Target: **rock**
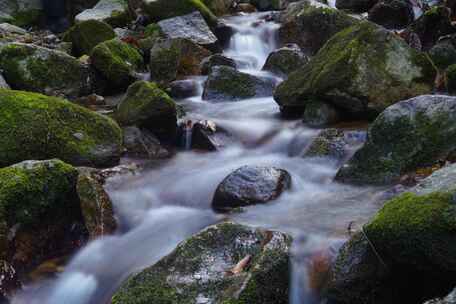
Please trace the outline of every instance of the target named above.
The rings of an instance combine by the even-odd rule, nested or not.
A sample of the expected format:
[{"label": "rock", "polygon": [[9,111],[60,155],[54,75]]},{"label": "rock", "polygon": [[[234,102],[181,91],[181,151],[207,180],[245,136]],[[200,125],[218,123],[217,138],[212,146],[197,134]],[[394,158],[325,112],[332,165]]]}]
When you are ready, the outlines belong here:
[{"label": "rock", "polygon": [[213,32],[218,39],[220,46],[225,49],[229,46],[230,41],[235,31],[234,30],[231,26],[219,21],[216,26],[213,27]]},{"label": "rock", "polygon": [[111,89],[118,90],[125,88],[135,80],[135,76],[134,73],[138,71],[144,64],[142,56],[137,49],[129,44],[119,40],[113,39],[98,44],[93,50],[91,56],[92,63],[94,66],[109,82]]},{"label": "rock", "polygon": [[455,143],[447,139],[455,136],[454,120],[456,116],[456,98],[442,95],[425,95],[400,102],[387,108],[372,124],[369,129],[367,141],[363,148],[357,151],[354,156],[337,174],[336,179],[340,181],[361,184],[386,184],[398,181],[402,174],[415,170],[420,167],[435,163],[441,158],[445,159],[456,147]]},{"label": "rock", "polygon": [[64,40],[72,43],[73,52],[76,56],[89,55],[95,46],[102,42],[113,39],[117,36],[114,31],[110,25],[104,22],[96,20],[88,20],[76,24],[65,33]]},{"label": "rock", "polygon": [[0,167],[7,166],[24,160],[58,158],[73,165],[98,167],[111,166],[115,165],[119,162],[122,142],[121,131],[117,124],[109,118],[96,113],[59,98],[45,96],[40,94],[9,90],[0,90],[0,124],[9,128],[0,128]]},{"label": "rock", "polygon": [[349,28],[335,35],[308,64],[291,74],[288,79],[278,86],[274,94],[275,101],[285,110],[288,108],[297,111],[304,109],[307,103],[312,100],[325,101],[352,115],[357,115],[363,118],[369,118],[374,117],[390,105],[404,99],[432,92],[436,73],[434,66],[427,56],[411,48],[401,39],[384,29],[369,22],[365,22]]},{"label": "rock", "polygon": [[446,70],[445,85],[448,91],[451,95],[455,95],[456,93],[456,64],[453,64]]},{"label": "rock", "polygon": [[369,11],[368,19],[373,22],[383,26],[388,29],[400,29],[406,27],[414,21],[414,13],[413,8],[410,2],[402,0],[383,0],[376,3]]},{"label": "rock", "polygon": [[63,95],[69,98],[73,98],[90,94],[94,90],[96,89],[98,80],[90,67],[82,63],[75,58],[63,52],[33,45],[29,45],[20,43],[13,43],[0,48],[0,67],[6,80],[11,87],[17,89],[45,93],[49,95]]},{"label": "rock", "polygon": [[271,167],[249,166],[245,166],[236,170],[230,174],[220,183],[215,192],[212,205],[215,210],[221,212],[225,212],[239,207],[243,207],[258,204],[263,204],[276,199],[286,190],[291,187],[291,176],[287,171]]},{"label": "rock", "polygon": [[428,301],[423,304],[455,304],[456,302],[456,289],[453,290],[453,291],[444,298],[436,299],[429,301]]},{"label": "rock", "polygon": [[308,63],[309,59],[304,54],[297,45],[291,44],[274,51],[269,55],[263,68],[263,70],[269,71],[277,74],[283,76],[287,76],[300,67]]},{"label": "rock", "polygon": [[173,98],[180,99],[189,98],[187,97],[197,96],[199,92],[199,84],[197,81],[193,80],[179,80],[177,81],[173,81],[170,85],[170,96]]},{"label": "rock", "polygon": [[114,27],[119,27],[126,26],[131,19],[130,13],[128,9],[128,0],[100,0],[94,7],[90,9],[86,9],[75,17],[75,22],[77,23],[90,20],[95,20],[107,23]]},{"label": "rock", "polygon": [[0,26],[0,33],[12,34],[23,35],[27,34],[27,31],[24,29],[20,27],[7,23],[1,23]]},{"label": "rock", "polygon": [[0,89],[10,89],[9,85],[8,84],[1,73],[0,74]]},{"label": "rock", "polygon": [[141,130],[134,126],[133,126],[123,128],[124,147],[127,149],[127,155],[131,157],[138,157],[152,159],[161,159],[166,158],[170,156],[170,152],[163,147],[158,139],[152,133],[147,130]]},{"label": "rock", "polygon": [[112,298],[112,304],[167,303],[224,303],[283,304],[288,303],[289,273],[289,250],[291,238],[281,233],[259,230],[227,222],[210,227],[180,244],[172,253],[154,265],[131,277]]},{"label": "rock", "polygon": [[255,13],[257,10],[255,6],[249,3],[238,3],[235,8],[237,13]]},{"label": "rock", "polygon": [[43,19],[44,15],[43,8],[42,4],[40,0],[0,0],[0,23],[7,22],[22,27],[24,27],[38,24]]},{"label": "rock", "polygon": [[212,121],[199,121],[193,125],[192,133],[191,148],[200,150],[209,151],[215,151],[223,148],[226,144],[230,142],[230,134],[226,131],[219,127]]},{"label": "rock", "polygon": [[448,192],[451,191],[456,190],[456,165],[452,164],[445,167],[436,171],[432,174],[419,182],[409,191],[420,195],[426,195],[438,191]]},{"label": "rock", "polygon": [[197,11],[190,14],[163,20],[157,23],[161,31],[167,38],[174,39],[180,38],[189,40],[192,42],[212,51],[216,51],[220,50],[217,37],[213,34],[200,12]]},{"label": "rock", "polygon": [[93,239],[114,233],[117,227],[116,220],[114,216],[113,206],[108,194],[105,191],[100,181],[103,180],[96,170],[88,168],[80,168],[76,186],[77,194],[79,198],[81,211],[83,216],[85,225],[90,234],[91,238]]},{"label": "rock", "polygon": [[152,80],[162,83],[168,83],[177,79],[181,79],[187,76],[198,75],[202,74],[200,64],[203,59],[211,55],[211,52],[187,39],[164,39],[156,42],[152,48],[150,54],[150,67]]},{"label": "rock", "polygon": [[377,0],[336,0],[336,6],[337,8],[342,10],[346,10],[357,13],[363,13],[369,11],[377,2]]},{"label": "rock", "polygon": [[456,63],[456,49],[451,40],[447,39],[439,42],[434,46],[430,49],[429,54],[433,62],[439,70],[443,71],[450,66]]},{"label": "rock", "polygon": [[126,126],[136,125],[149,130],[161,140],[166,141],[174,140],[176,134],[177,124],[176,104],[171,98],[154,83],[143,81],[137,81],[129,87],[124,97],[118,107],[115,117],[120,124]]},{"label": "rock", "polygon": [[319,127],[336,123],[343,119],[340,113],[340,111],[333,106],[327,103],[316,101],[309,101],[306,106],[304,111],[303,118],[304,123],[312,127]]},{"label": "rock", "polygon": [[228,66],[234,68],[236,68],[236,62],[232,59],[220,54],[214,54],[204,59],[201,63],[201,74],[203,75],[207,75],[211,73],[212,72],[212,68],[216,66]]},{"label": "rock", "polygon": [[210,10],[217,16],[222,16],[227,14],[231,12],[232,9],[236,2],[236,0],[205,0],[203,1]]},{"label": "rock", "polygon": [[208,23],[212,25],[217,23],[217,18],[206,5],[205,1],[199,0],[141,0],[144,8],[145,12],[148,16],[152,22],[157,22],[166,19],[185,15],[191,13],[195,11],[199,11],[204,17]]},{"label": "rock", "polygon": [[284,44],[295,43],[300,46],[304,53],[311,55],[315,55],[332,36],[346,28],[352,26],[360,21],[342,12],[332,8],[324,4],[314,1],[305,1],[299,6],[293,6],[282,14],[283,25],[279,30],[279,39]]},{"label": "rock", "polygon": [[287,0],[251,0],[250,3],[252,4],[261,11],[265,11],[280,10],[286,9],[286,8],[291,1]]},{"label": "rock", "polygon": [[214,67],[205,84],[203,95],[203,100],[220,101],[233,101],[255,97],[266,97],[272,94],[275,84],[271,79],[265,79],[238,71],[233,68],[225,66]]}]

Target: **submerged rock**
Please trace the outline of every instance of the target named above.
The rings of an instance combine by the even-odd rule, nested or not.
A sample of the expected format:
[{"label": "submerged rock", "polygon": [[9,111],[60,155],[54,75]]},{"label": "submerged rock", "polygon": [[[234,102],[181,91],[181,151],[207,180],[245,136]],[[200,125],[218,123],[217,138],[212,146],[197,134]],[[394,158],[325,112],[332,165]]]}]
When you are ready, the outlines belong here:
[{"label": "submerged rock", "polygon": [[282,76],[287,76],[304,65],[308,63],[309,59],[304,54],[296,44],[291,44],[274,51],[269,55],[263,68],[263,70],[269,71]]},{"label": "submerged rock", "polygon": [[456,143],[447,139],[455,137],[456,97],[433,95],[426,95],[400,102],[387,108],[373,123],[369,128],[367,142],[337,174],[336,179],[344,182],[368,184],[387,184],[398,180],[402,174],[415,170],[421,166],[431,165],[440,159],[445,159],[456,147]]},{"label": "submerged rock", "polygon": [[213,208],[217,211],[228,211],[240,207],[258,204],[263,204],[278,198],[283,192],[291,187],[291,175],[285,170],[272,167],[249,166],[245,166],[236,170],[230,174],[220,183],[215,192],[212,204]]},{"label": "submerged rock", "polygon": [[0,129],[0,167],[7,166],[24,160],[58,158],[74,165],[99,167],[116,165],[120,158],[122,137],[120,128],[113,120],[64,100],[58,98],[45,96],[40,94],[2,89],[0,93],[0,124],[9,127]]},{"label": "submerged rock", "polygon": [[335,35],[308,64],[291,74],[288,79],[278,86],[273,97],[284,110],[288,108],[302,111],[310,100],[318,100],[330,103],[348,113],[366,118],[374,117],[390,105],[404,99],[432,92],[436,71],[428,56],[411,48],[401,39],[384,29],[369,22],[364,22],[349,28]]},{"label": "submerged rock", "polygon": [[128,9],[128,0],[100,0],[93,8],[85,10],[79,14],[75,18],[75,22],[77,23],[86,21],[91,20],[95,20],[105,22],[109,24],[114,27],[121,27],[126,25],[131,19],[130,13]]},{"label": "submerged rock", "polygon": [[183,242],[169,255],[161,260],[156,264],[131,277],[112,298],[112,304],[175,303],[221,303],[280,304],[288,303],[289,277],[289,250],[291,238],[282,233],[255,229],[228,222],[209,227],[198,234]]},{"label": "submerged rock", "polygon": [[205,84],[203,95],[203,100],[220,101],[233,101],[256,97],[264,97],[271,96],[275,86],[275,82],[271,79],[263,78],[238,71],[233,68],[225,66],[217,66],[212,69],[212,72],[209,76]]},{"label": "submerged rock", "polygon": [[400,29],[406,27],[414,21],[414,13],[412,5],[410,2],[402,0],[384,0],[376,3],[369,11],[368,19],[373,22],[383,26],[388,29]]}]

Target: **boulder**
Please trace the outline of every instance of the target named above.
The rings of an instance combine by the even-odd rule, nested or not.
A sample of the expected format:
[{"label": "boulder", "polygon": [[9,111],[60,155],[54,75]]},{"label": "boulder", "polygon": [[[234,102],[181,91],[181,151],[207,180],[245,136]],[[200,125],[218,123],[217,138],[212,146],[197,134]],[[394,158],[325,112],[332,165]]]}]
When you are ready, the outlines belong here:
[{"label": "boulder", "polygon": [[214,122],[210,121],[197,121],[193,126],[192,131],[191,148],[194,149],[206,151],[215,151],[223,148],[226,144],[231,142],[230,134],[225,130],[217,126]]},{"label": "boulder", "polygon": [[227,14],[231,12],[234,5],[235,5],[236,1],[237,0],[203,0],[204,4],[217,16],[222,16]]},{"label": "boulder", "polygon": [[456,98],[442,95],[425,95],[400,102],[387,108],[372,124],[369,128],[367,142],[346,165],[341,168],[337,174],[336,179],[340,181],[361,184],[388,184],[399,180],[402,174],[415,170],[420,167],[433,164],[441,159],[445,159],[456,147],[456,143],[448,139],[456,135],[455,121],[456,115]]},{"label": "boulder", "polygon": [[315,55],[332,36],[346,28],[358,23],[358,20],[342,12],[332,8],[324,4],[310,0],[308,1],[298,2],[299,5],[290,6],[289,10],[285,11],[281,17],[283,24],[279,30],[279,39],[283,44],[294,43],[298,44],[304,52],[309,55]]},{"label": "boulder", "polygon": [[383,0],[376,3],[369,11],[368,19],[372,22],[383,26],[388,29],[400,29],[406,27],[414,21],[414,13],[412,4],[410,2],[403,0]]},{"label": "boulder", "polygon": [[197,96],[200,90],[200,84],[195,80],[186,79],[188,80],[183,80],[173,81],[170,85],[170,91],[169,93],[172,98],[181,99],[187,98],[190,97]]},{"label": "boulder", "polygon": [[212,68],[218,66],[228,66],[234,68],[236,68],[236,62],[232,59],[223,55],[219,54],[214,54],[204,59],[201,63],[201,71],[202,75],[207,75],[211,73],[212,72]]},{"label": "boulder", "polygon": [[448,192],[452,191],[456,189],[456,164],[452,164],[442,168],[436,171],[429,176],[422,180],[416,185],[411,189],[409,191],[414,193],[418,195],[426,195],[438,191]]},{"label": "boulder", "polygon": [[337,8],[343,10],[347,10],[356,13],[363,13],[368,11],[376,4],[378,0],[336,0],[335,4]]},{"label": "boulder", "polygon": [[167,38],[174,39],[182,38],[190,41],[207,49],[214,51],[220,50],[220,48],[217,37],[212,32],[199,11],[197,11],[190,14],[163,20],[157,23],[161,31]]},{"label": "boulder", "polygon": [[113,90],[119,90],[125,88],[135,80],[135,74],[144,64],[142,55],[139,52],[135,47],[125,42],[116,39],[112,39],[98,44],[93,50],[91,54],[91,60],[93,65],[109,82],[110,88]]},{"label": "boulder", "polygon": [[330,104],[315,100],[313,101],[309,101],[306,106],[304,111],[303,118],[303,122],[307,125],[313,127],[319,127],[333,124],[343,120],[343,116],[341,115],[340,111]]},{"label": "boulder", "polygon": [[224,212],[237,208],[258,204],[264,204],[278,198],[283,192],[291,187],[291,175],[285,170],[272,167],[248,166],[244,166],[229,174],[218,186],[215,192],[212,203],[212,207],[217,211]]},{"label": "boulder", "polygon": [[93,8],[85,10],[77,15],[76,14],[75,21],[77,23],[82,22],[90,20],[95,20],[107,23],[114,27],[119,27],[126,26],[131,19],[130,13],[128,7],[128,0],[100,0]]},{"label": "boulder", "polygon": [[0,128],[0,167],[7,166],[24,160],[58,158],[73,165],[101,167],[115,165],[119,162],[122,142],[121,131],[117,124],[111,119],[59,98],[45,96],[41,94],[1,89],[0,94],[0,124],[8,128]]},{"label": "boulder", "polygon": [[208,228],[180,244],[173,252],[154,265],[131,277],[114,295],[112,299],[112,304],[169,303],[221,303],[280,304],[288,303],[289,277],[289,250],[291,238],[281,233],[256,229],[226,222]]},{"label": "boulder", "polygon": [[217,66],[212,69],[212,72],[209,76],[205,84],[203,95],[203,100],[220,101],[234,101],[256,97],[264,97],[271,96],[275,86],[275,82],[271,79],[263,78],[238,71],[233,68],[225,66]]},{"label": "boulder", "polygon": [[209,24],[213,25],[217,23],[217,19],[210,9],[206,6],[205,1],[199,0],[141,0],[143,9],[152,22],[157,22],[166,19],[185,15],[191,13],[195,11],[199,11],[204,17]]},{"label": "boulder", "polygon": [[24,27],[39,24],[42,20],[44,16],[42,1],[38,0],[0,0],[0,23],[5,22],[11,23],[18,26]]},{"label": "boulder", "polygon": [[175,136],[177,128],[177,123],[176,104],[169,96],[154,83],[143,81],[137,81],[129,87],[125,95],[119,105],[115,116],[117,121],[122,125],[127,126],[136,125],[149,130],[161,140],[168,141],[173,140]]},{"label": "boulder", "polygon": [[299,47],[295,44],[291,44],[276,50],[271,53],[268,57],[262,69],[283,76],[287,76],[299,68],[308,63],[309,59],[304,54]]},{"label": "boulder", "polygon": [[330,103],[347,113],[365,118],[374,117],[387,107],[401,100],[419,95],[430,93],[433,88],[436,71],[428,56],[409,47],[404,41],[388,31],[369,22],[365,22],[349,28],[335,35],[308,64],[292,73],[289,78],[278,86],[274,94],[275,101],[285,110],[292,109],[296,111],[303,110],[308,102],[312,100],[317,100]]},{"label": "boulder", "polygon": [[127,156],[132,157],[137,157],[151,159],[161,159],[166,158],[170,156],[170,152],[163,147],[157,137],[149,131],[145,129],[142,130],[134,126],[132,126],[123,128],[123,140],[124,146],[127,151]]},{"label": "boulder", "polygon": [[201,73],[201,63],[203,59],[211,55],[211,52],[187,39],[182,39],[161,39],[154,44],[150,52],[150,63],[151,79],[158,82],[166,84],[177,79],[181,79],[187,76],[200,75]]},{"label": "boulder", "polygon": [[110,25],[104,22],[96,20],[89,20],[78,23],[72,27],[65,33],[64,40],[72,43],[73,52],[76,56],[89,55],[95,46],[102,42],[113,39],[117,36],[114,31]]},{"label": "boulder", "polygon": [[63,52],[33,45],[18,43],[13,43],[0,48],[0,67],[6,80],[11,87],[15,89],[31,91],[42,93],[49,95],[63,95],[69,98],[73,98],[90,94],[96,89],[98,80],[94,72],[89,66],[82,63],[75,58]]}]

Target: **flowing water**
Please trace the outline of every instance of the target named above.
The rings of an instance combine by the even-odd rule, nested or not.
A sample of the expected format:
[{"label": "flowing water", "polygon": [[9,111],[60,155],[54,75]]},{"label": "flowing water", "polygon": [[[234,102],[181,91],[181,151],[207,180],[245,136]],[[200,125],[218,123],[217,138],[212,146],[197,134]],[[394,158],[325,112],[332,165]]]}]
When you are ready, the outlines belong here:
[{"label": "flowing water", "polygon": [[[193,151],[182,151],[169,160],[145,170],[139,174],[122,176],[108,182],[107,187],[122,227],[117,235],[93,241],[76,254],[63,273],[55,279],[29,286],[13,300],[12,304],[98,304],[107,303],[113,292],[127,276],[153,263],[171,251],[181,241],[205,227],[222,219],[211,210],[211,200],[216,187],[227,174],[243,165],[262,165],[279,167],[287,170],[292,176],[292,189],[273,202],[248,208],[246,212],[230,216],[232,220],[248,225],[280,230],[290,233],[296,237],[293,252],[292,288],[289,299],[292,304],[309,304],[318,303],[318,291],[309,284],[309,267],[318,252],[323,252],[323,248],[331,248],[335,252],[341,241],[347,237],[346,229],[351,221],[357,224],[364,223],[380,206],[381,189],[371,188],[357,188],[331,182],[340,164],[337,160],[302,158],[303,154],[319,131],[305,127],[300,121],[287,121],[280,119],[279,109],[272,97],[251,99],[234,102],[213,103],[201,100],[201,93],[197,96],[179,102],[186,110],[188,119],[195,121],[199,119],[211,120],[232,135],[230,144],[215,153],[204,153]],[[265,14],[252,14],[225,19],[236,31],[225,54],[236,59],[242,71],[282,81],[273,75],[260,71],[270,52],[277,48],[276,32],[280,25],[265,21]],[[198,82],[203,84],[205,78],[197,77]]]}]

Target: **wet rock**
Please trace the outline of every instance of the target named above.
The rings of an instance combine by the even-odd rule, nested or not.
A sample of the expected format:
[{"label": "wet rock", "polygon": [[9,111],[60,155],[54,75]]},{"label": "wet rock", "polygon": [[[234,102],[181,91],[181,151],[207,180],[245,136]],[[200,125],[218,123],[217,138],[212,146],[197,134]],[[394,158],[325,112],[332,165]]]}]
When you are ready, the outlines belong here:
[{"label": "wet rock", "polygon": [[219,43],[222,48],[227,48],[229,45],[230,40],[234,33],[234,29],[230,26],[224,23],[219,21],[215,27],[213,27],[213,33],[215,34],[218,39]]},{"label": "wet rock", "polygon": [[212,72],[212,68],[216,66],[228,66],[234,68],[236,68],[236,62],[232,59],[227,57],[220,54],[215,54],[213,55],[208,57],[204,59],[201,63],[201,71],[202,75],[207,75],[211,73]]},{"label": "wet rock", "polygon": [[177,79],[181,79],[187,76],[200,75],[201,73],[201,69],[200,65],[203,59],[211,55],[211,52],[187,39],[163,39],[155,43],[150,53],[150,67],[152,80],[162,83],[168,83]]},{"label": "wet rock", "polygon": [[203,99],[214,101],[233,101],[255,97],[263,97],[270,96],[274,90],[275,84],[272,79],[265,79],[238,71],[233,68],[225,66],[214,67],[205,84],[203,95]]},{"label": "wet rock", "polygon": [[345,182],[369,184],[386,184],[398,181],[401,175],[409,171],[414,171],[420,167],[433,164],[440,159],[445,159],[456,147],[454,142],[447,140],[455,135],[454,120],[456,116],[456,98],[442,95],[425,95],[400,102],[387,108],[372,124],[369,129],[367,141],[363,148],[357,151],[354,156],[337,174],[336,179]]},{"label": "wet rock", "polygon": [[181,38],[189,40],[192,42],[205,48],[214,51],[220,50],[217,37],[212,32],[202,16],[200,12],[194,12],[187,15],[175,17],[170,19],[163,20],[157,23],[163,33],[167,38],[174,39]]},{"label": "wet rock", "polygon": [[112,202],[102,186],[102,179],[97,170],[89,168],[78,168],[79,173],[76,186],[77,194],[80,201],[80,206],[85,225],[92,239],[93,239],[114,233],[117,227],[117,223],[114,214]]},{"label": "wet rock", "polygon": [[207,6],[215,15],[220,16],[226,15],[232,11],[232,9],[236,2],[236,0],[205,0],[204,2]]},{"label": "wet rock", "polygon": [[133,126],[123,128],[124,147],[127,149],[127,155],[133,157],[138,157],[152,159],[161,159],[166,158],[170,156],[170,152],[163,147],[157,137],[149,131],[144,129],[142,130],[134,126]]},{"label": "wet rock", "polygon": [[285,44],[290,43],[297,43],[305,53],[311,55],[315,55],[331,37],[342,30],[359,22],[358,20],[342,12],[332,8],[324,4],[314,1],[305,1],[298,5],[290,6],[288,10],[283,13],[281,18],[283,22],[282,26],[279,30],[279,38],[281,42]]},{"label": "wet rock", "polygon": [[338,9],[351,11],[357,13],[363,13],[369,11],[377,2],[377,0],[336,0],[336,6]]},{"label": "wet rock", "polygon": [[257,11],[256,7],[253,5],[249,3],[238,3],[235,8],[237,13],[253,13]]},{"label": "wet rock", "polygon": [[193,80],[180,80],[176,81],[173,81],[170,85],[170,95],[172,98],[181,99],[190,97],[198,95],[199,89],[199,84],[197,81]]},{"label": "wet rock", "polygon": [[283,192],[291,187],[291,176],[287,171],[273,167],[245,166],[236,170],[230,174],[220,183],[215,192],[212,205],[215,210],[221,212],[225,212],[239,207],[243,207],[258,204],[263,204],[278,198]]},{"label": "wet rock", "polygon": [[342,120],[342,115],[341,117],[340,111],[333,106],[327,103],[316,101],[311,101],[306,104],[303,116],[303,122],[312,127],[319,127],[336,123]]},{"label": "wet rock", "polygon": [[9,85],[8,84],[1,73],[0,74],[0,89],[10,89]]},{"label": "wet rock", "polygon": [[114,31],[110,25],[104,22],[96,20],[89,20],[82,22],[78,23],[68,30],[65,34],[64,40],[72,43],[73,52],[76,56],[89,55],[91,54],[92,49],[100,43],[108,40],[115,39],[116,35]]},{"label": "wet rock", "polygon": [[39,94],[19,91],[0,90],[0,118],[1,124],[9,128],[0,128],[0,166],[7,166],[24,160],[58,158],[74,165],[99,167],[116,165],[119,161],[121,150],[121,130],[113,120],[64,100]]},{"label": "wet rock", "polygon": [[8,34],[12,34],[23,35],[27,34],[27,31],[24,29],[20,27],[7,23],[0,23],[0,33]]},{"label": "wet rock", "polygon": [[309,59],[304,54],[297,45],[291,44],[272,52],[268,57],[264,66],[263,69],[264,70],[272,72],[282,76],[287,76],[300,67],[308,63]]},{"label": "wet rock", "polygon": [[140,70],[144,63],[143,58],[137,49],[133,46],[125,42],[115,39],[99,43],[92,51],[91,58],[92,63],[97,70],[109,81],[110,89],[116,91],[125,88],[135,80],[135,76],[134,73]]},{"label": "wet rock", "polygon": [[288,303],[289,275],[288,267],[289,259],[288,254],[291,238],[281,233],[260,230],[238,225],[233,223],[223,223],[208,228],[179,245],[173,252],[153,266],[130,278],[112,298],[112,304],[129,303],[222,303],[283,304]]},{"label": "wet rock", "polygon": [[400,29],[406,27],[414,21],[414,13],[412,5],[408,1],[400,0],[387,0],[385,1],[380,1],[372,7],[369,11],[368,19],[373,22],[383,26],[388,29]]},{"label": "wet rock", "polygon": [[0,23],[7,22],[18,26],[23,27],[39,24],[42,19],[43,19],[44,15],[42,2],[39,0],[0,0]]},{"label": "wet rock", "polygon": [[440,191],[447,192],[451,191],[456,190],[456,165],[452,164],[445,167],[436,171],[432,174],[419,182],[416,186],[415,186],[409,191],[420,195],[424,195],[429,194],[433,192]]},{"label": "wet rock", "polygon": [[289,108],[295,111],[303,110],[309,101],[316,100],[328,102],[347,113],[365,118],[370,118],[374,117],[390,105],[404,99],[432,92],[436,73],[434,66],[427,56],[411,48],[401,39],[384,29],[369,22],[364,22],[341,32],[333,37],[308,64],[291,74],[288,79],[279,85],[274,94],[275,101],[285,110]]},{"label": "wet rock", "polygon": [[435,46],[430,49],[429,54],[433,62],[439,70],[443,71],[451,65],[456,63],[456,49],[454,45],[450,39],[444,39],[436,44]]},{"label": "wet rock", "polygon": [[291,1],[287,0],[251,0],[250,3],[252,4],[261,11],[282,10],[286,8]]},{"label": "wet rock", "polygon": [[63,52],[33,45],[29,45],[20,43],[11,43],[0,49],[0,67],[6,80],[11,87],[15,89],[44,93],[48,95],[63,95],[69,98],[73,98],[90,94],[96,88],[98,80],[95,74],[88,65],[83,64],[75,58]]},{"label": "wet rock", "polygon": [[120,103],[115,114],[116,119],[121,125],[128,126],[135,125],[149,130],[161,140],[165,141],[169,141],[174,139],[176,133],[177,123],[176,104],[169,96],[154,83],[143,81],[137,81],[129,87],[124,97]]},{"label": "wet rock", "polygon": [[210,121],[199,121],[193,125],[192,134],[192,143],[191,148],[194,149],[209,151],[214,151],[218,150],[223,147],[228,143],[231,142],[229,133],[217,126],[214,122]]},{"label": "wet rock", "polygon": [[121,27],[127,25],[131,18],[130,13],[128,9],[128,1],[124,0],[100,0],[93,8],[85,10],[79,14],[75,18],[75,22],[77,23],[90,20],[95,20],[107,23],[114,27]]}]

